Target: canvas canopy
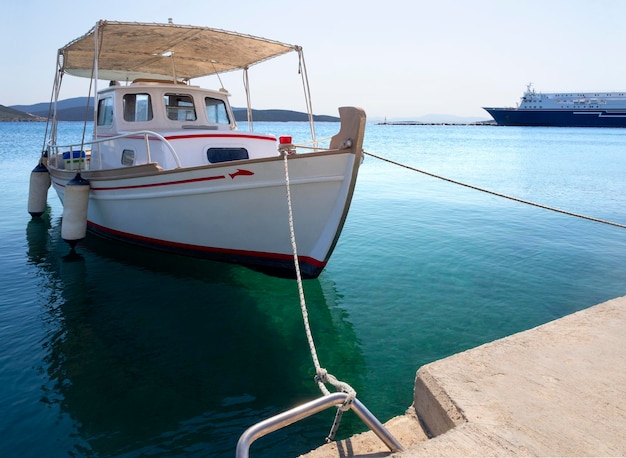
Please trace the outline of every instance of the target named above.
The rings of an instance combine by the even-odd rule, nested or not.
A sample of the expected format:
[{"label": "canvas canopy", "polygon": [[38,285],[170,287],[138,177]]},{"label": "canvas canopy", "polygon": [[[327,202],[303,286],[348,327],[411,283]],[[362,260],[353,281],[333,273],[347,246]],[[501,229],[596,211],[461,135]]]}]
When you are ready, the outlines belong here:
[{"label": "canvas canopy", "polygon": [[93,77],[94,57],[97,42],[98,79],[125,81],[131,81],[141,78],[155,79],[184,80],[246,68],[252,65],[291,51],[300,51],[300,47],[265,39],[223,30],[202,27],[167,24],[100,21],[87,34],[71,42],[59,50],[60,66],[65,73],[83,77]]}]

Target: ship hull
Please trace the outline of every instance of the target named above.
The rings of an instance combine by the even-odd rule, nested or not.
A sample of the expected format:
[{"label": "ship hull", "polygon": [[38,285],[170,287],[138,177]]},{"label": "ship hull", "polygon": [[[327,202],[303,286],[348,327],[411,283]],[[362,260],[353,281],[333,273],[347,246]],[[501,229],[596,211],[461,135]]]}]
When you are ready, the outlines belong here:
[{"label": "ship hull", "polygon": [[626,127],[626,110],[615,111],[617,110],[598,110],[540,110],[508,108],[483,108],[491,115],[498,125],[507,126],[540,126],[563,127],[610,127],[621,128]]}]

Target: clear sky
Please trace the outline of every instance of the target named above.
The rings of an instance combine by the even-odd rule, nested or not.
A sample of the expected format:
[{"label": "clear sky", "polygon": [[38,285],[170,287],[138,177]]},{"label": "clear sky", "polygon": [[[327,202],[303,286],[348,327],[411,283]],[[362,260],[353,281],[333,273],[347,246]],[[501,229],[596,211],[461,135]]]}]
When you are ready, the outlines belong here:
[{"label": "clear sky", "polygon": [[[489,119],[482,106],[511,106],[518,102],[528,82],[532,82],[537,91],[626,91],[626,60],[623,50],[626,40],[626,0],[317,0],[313,2],[286,0],[183,0],[111,0],[92,2],[81,0],[14,0],[2,8],[0,19],[0,41],[3,45],[2,70],[0,74],[0,104],[8,106],[49,101],[54,74],[57,49],[86,32],[100,19],[147,22],[166,22],[171,16],[175,23],[214,27],[268,38],[302,46],[308,71],[315,114],[337,114],[336,107],[344,105],[363,106],[370,118],[415,119],[428,114],[446,114]],[[250,80],[253,105],[257,108],[278,108],[305,111],[295,52],[250,70]],[[233,95],[231,103],[236,106],[245,106],[240,74],[236,73],[223,78],[226,87]],[[61,98],[87,95],[87,80],[66,76]],[[209,79],[192,83],[220,87],[215,80]]]}]

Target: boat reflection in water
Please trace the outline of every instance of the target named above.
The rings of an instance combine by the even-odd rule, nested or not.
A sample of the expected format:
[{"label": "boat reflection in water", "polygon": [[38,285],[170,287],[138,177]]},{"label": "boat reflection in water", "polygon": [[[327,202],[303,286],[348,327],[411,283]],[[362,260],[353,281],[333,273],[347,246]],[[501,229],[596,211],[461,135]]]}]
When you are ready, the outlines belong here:
[{"label": "boat reflection in water", "polygon": [[[47,339],[42,343],[46,353],[41,371],[48,375],[42,400],[71,418],[74,430],[70,453],[104,456],[155,453],[219,455],[233,455],[238,437],[250,425],[320,394],[313,380],[314,370],[304,332],[295,281],[269,277],[238,266],[187,258],[105,241],[89,234],[80,255],[68,255],[68,246],[60,238],[60,219],[50,219],[49,210],[40,221],[34,219],[28,224],[29,260],[41,269],[41,304],[46,310]],[[364,360],[345,312],[336,306],[332,282],[322,279],[305,281],[309,318],[322,365],[358,390],[364,374]],[[335,413],[331,410],[257,441],[252,450],[256,455],[299,454],[321,445]],[[349,434],[363,425],[346,419],[339,433]]]}]

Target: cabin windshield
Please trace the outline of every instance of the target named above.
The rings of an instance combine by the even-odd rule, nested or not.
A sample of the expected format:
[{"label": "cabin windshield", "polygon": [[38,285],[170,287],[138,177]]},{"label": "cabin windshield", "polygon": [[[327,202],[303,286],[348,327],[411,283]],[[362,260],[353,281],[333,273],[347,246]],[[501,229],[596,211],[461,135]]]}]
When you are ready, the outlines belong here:
[{"label": "cabin windshield", "polygon": [[123,106],[124,120],[130,122],[143,122],[152,120],[153,116],[151,98],[149,94],[145,93],[140,93],[134,94],[125,94],[123,97]]},{"label": "cabin windshield", "polygon": [[113,122],[113,97],[105,97],[107,98],[100,99],[98,104],[97,119],[97,126],[111,126]]},{"label": "cabin windshield", "polygon": [[166,93],[164,96],[164,102],[168,119],[178,121],[195,121],[197,118],[195,108],[193,103],[193,99],[190,95],[182,94]]},{"label": "cabin windshield", "polygon": [[210,97],[205,97],[205,103],[207,116],[209,121],[214,123],[223,124],[227,124],[230,122],[228,116],[225,104],[223,100],[217,99]]}]

